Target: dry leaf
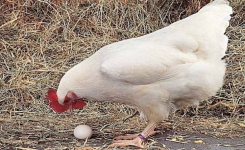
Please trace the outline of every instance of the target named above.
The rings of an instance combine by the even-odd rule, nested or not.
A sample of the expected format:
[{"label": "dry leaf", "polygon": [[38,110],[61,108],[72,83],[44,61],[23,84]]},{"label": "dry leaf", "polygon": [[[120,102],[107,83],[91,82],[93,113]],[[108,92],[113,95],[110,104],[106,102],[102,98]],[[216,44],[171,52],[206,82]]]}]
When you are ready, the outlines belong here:
[{"label": "dry leaf", "polygon": [[193,142],[196,144],[203,144],[205,143],[201,140],[197,140]]},{"label": "dry leaf", "polygon": [[241,127],[245,127],[245,124],[240,122],[237,124]]}]

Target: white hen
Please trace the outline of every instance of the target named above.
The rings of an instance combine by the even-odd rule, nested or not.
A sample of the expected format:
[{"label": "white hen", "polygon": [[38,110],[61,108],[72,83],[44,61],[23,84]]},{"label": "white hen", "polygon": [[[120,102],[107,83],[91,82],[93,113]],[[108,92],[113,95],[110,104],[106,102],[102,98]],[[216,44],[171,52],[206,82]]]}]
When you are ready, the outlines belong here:
[{"label": "white hen", "polygon": [[220,59],[224,56],[227,48],[228,38],[223,34],[229,24],[230,14],[232,13],[232,9],[226,0],[217,0],[205,6],[197,13],[184,19],[174,23],[164,28],[147,35],[118,42],[108,45],[102,48],[93,55],[70,69],[63,77],[60,82],[57,92],[58,102],[64,106],[68,105],[67,109],[72,109],[77,100],[77,97],[100,101],[107,101],[121,103],[137,107],[148,118],[149,124],[140,135],[122,136],[116,139],[125,139],[114,142],[110,147],[132,145],[142,147],[142,141],[152,134],[156,133],[154,130],[158,123],[167,118],[173,106],[177,108],[189,105],[196,105],[201,101],[215,95],[222,85],[226,67],[226,63]]}]

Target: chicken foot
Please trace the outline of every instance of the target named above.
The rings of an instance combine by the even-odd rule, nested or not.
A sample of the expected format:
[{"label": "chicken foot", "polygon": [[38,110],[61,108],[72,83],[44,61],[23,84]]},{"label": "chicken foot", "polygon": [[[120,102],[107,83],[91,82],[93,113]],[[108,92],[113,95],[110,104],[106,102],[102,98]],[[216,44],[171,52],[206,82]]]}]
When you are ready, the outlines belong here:
[{"label": "chicken foot", "polygon": [[[127,135],[118,136],[113,139],[114,141],[123,140],[130,140],[131,138],[131,140],[139,136],[139,134],[125,134]],[[154,131],[154,130],[150,132],[149,135],[150,136],[161,132],[159,131]]]},{"label": "chicken foot", "polygon": [[120,146],[118,147],[131,146],[129,145],[134,146],[141,148],[145,148],[144,147],[142,144],[148,137],[154,134],[159,133],[159,131],[155,131],[154,129],[156,128],[157,124],[155,123],[149,123],[145,129],[144,129],[142,133],[138,134],[131,134],[123,136],[119,136],[115,138],[112,144],[107,147],[110,148],[117,147]]}]

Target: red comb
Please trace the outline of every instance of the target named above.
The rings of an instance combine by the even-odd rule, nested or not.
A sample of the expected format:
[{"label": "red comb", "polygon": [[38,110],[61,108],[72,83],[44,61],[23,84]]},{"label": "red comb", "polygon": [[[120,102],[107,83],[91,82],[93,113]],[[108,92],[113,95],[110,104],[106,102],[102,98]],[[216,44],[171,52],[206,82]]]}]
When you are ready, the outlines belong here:
[{"label": "red comb", "polygon": [[50,89],[49,88],[48,93],[45,98],[47,100],[49,100],[49,104],[51,108],[55,111],[59,113],[65,112],[68,108],[69,107],[66,107],[58,103],[58,98],[55,90],[54,89]]}]

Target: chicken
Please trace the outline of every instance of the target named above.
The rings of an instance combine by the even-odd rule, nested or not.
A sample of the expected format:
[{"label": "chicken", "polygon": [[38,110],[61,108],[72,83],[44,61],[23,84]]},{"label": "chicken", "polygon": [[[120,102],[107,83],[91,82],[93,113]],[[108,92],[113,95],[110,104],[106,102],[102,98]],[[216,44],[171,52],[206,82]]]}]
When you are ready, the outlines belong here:
[{"label": "chicken", "polygon": [[155,128],[161,121],[167,118],[170,112],[177,108],[192,105],[198,105],[200,101],[204,100],[215,95],[222,85],[226,67],[225,62],[221,59],[225,54],[228,42],[228,38],[224,35],[225,31],[229,24],[230,16],[232,9],[226,0],[215,0],[198,11],[199,12],[152,33],[139,37],[125,40],[110,44],[102,48],[90,57],[86,59],[69,70],[61,79],[57,92],[53,89],[50,89],[46,97],[49,101],[51,108],[60,113],[66,111],[70,112],[74,109],[83,108],[86,104],[82,101],[86,98],[90,100],[114,102],[133,106],[143,113],[148,120],[148,126],[139,134],[122,136],[115,138],[115,140],[109,147],[134,145],[143,149],[143,142],[151,135],[156,134]]}]

